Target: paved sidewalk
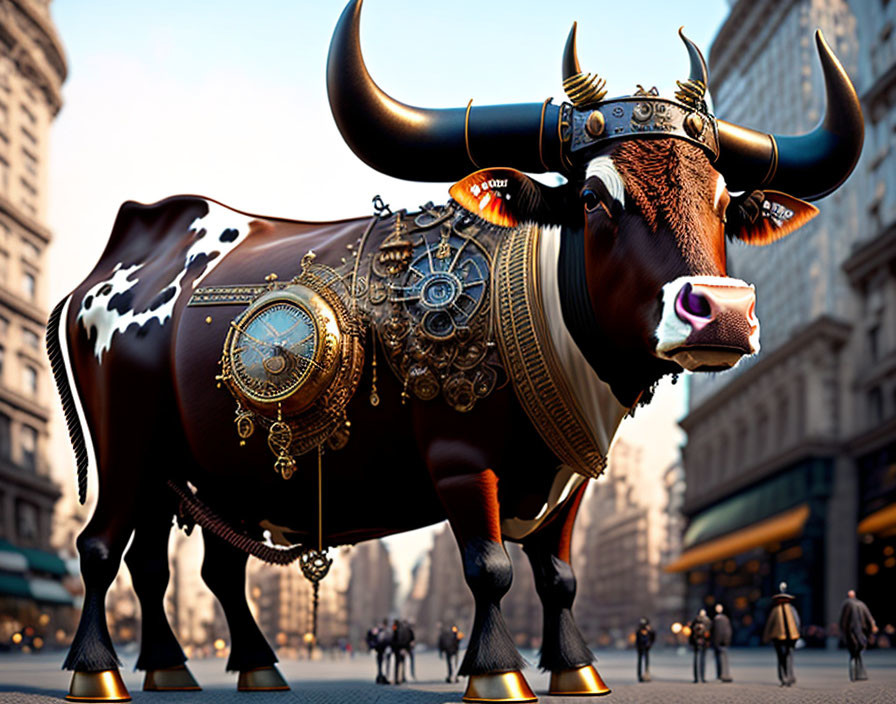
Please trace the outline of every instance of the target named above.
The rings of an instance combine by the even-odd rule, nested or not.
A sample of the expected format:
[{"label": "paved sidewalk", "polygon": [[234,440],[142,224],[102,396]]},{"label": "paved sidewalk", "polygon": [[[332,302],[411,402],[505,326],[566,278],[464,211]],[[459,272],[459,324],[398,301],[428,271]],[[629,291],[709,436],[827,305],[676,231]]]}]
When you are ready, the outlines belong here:
[{"label": "paved sidewalk", "polygon": [[[658,650],[652,658],[652,683],[635,683],[635,655],[631,652],[601,654],[598,669],[614,693],[600,701],[610,704],[728,704],[812,704],[819,703],[878,704],[896,702],[896,651],[873,652],[866,655],[870,681],[850,684],[847,680],[846,652],[797,651],[795,662],[797,685],[791,689],[777,687],[774,652],[770,649],[732,651],[731,665],[735,683],[692,684],[690,654]],[[418,680],[399,687],[372,684],[376,663],[366,655],[358,655],[353,659],[281,662],[281,670],[293,688],[289,693],[236,693],[236,675],[224,672],[225,661],[216,659],[190,661],[189,665],[204,689],[201,693],[142,693],[142,674],[131,671],[135,656],[124,656],[123,676],[135,702],[142,704],[199,704],[206,702],[233,704],[450,704],[461,702],[464,684],[445,684],[444,665],[433,652],[418,653],[416,667]],[[64,653],[44,653],[36,656],[0,655],[0,704],[41,704],[63,701],[71,674],[59,670]],[[524,673],[543,704],[582,704],[582,697],[551,697],[544,694],[549,678],[532,667]],[[714,664],[709,656],[707,667],[714,674]],[[530,662],[536,659],[530,652]]]}]

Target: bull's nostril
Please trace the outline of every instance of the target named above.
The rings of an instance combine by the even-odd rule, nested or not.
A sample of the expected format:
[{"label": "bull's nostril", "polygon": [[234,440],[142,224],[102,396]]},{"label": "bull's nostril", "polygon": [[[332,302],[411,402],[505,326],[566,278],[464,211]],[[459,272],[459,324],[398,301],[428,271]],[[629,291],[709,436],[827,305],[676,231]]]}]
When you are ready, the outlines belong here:
[{"label": "bull's nostril", "polygon": [[694,291],[691,283],[686,283],[682,288],[679,294],[679,300],[682,307],[686,312],[692,315],[703,318],[707,318],[711,317],[711,307],[707,298],[699,292]]}]

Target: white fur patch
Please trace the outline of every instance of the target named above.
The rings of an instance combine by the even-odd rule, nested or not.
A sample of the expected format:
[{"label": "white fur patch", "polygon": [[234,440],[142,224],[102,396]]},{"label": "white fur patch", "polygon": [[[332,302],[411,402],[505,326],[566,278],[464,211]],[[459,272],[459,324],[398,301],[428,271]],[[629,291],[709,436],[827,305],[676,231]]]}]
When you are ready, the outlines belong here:
[{"label": "white fur patch", "polygon": [[586,169],[586,178],[595,177],[602,181],[611,196],[624,207],[625,205],[625,192],[623,179],[616,168],[610,156],[601,156],[595,158],[590,161]]},{"label": "white fur patch", "polygon": [[[692,327],[687,323],[679,318],[675,310],[675,300],[684,283],[755,289],[755,287],[739,279],[727,277],[701,275],[680,277],[664,285],[662,289],[662,297],[663,309],[660,322],[655,332],[657,343],[656,352],[659,357],[675,361],[668,353],[684,344],[692,331]],[[760,349],[759,338],[759,327],[758,322],[749,339],[752,354],[758,353]]]},{"label": "white fur patch", "polygon": [[717,209],[721,197],[725,191],[726,187],[726,183],[723,176],[720,172],[717,179],[715,192],[713,204],[713,210]]},{"label": "white fur patch", "polygon": [[[208,202],[209,211],[205,216],[194,219],[187,232],[206,230],[206,235],[194,241],[187,252],[180,272],[170,283],[158,286],[157,294],[173,286],[176,292],[165,303],[152,310],[137,313],[131,309],[122,313],[107,308],[112,296],[128,291],[139,281],[139,273],[146,263],[123,268],[121,263],[116,265],[110,278],[95,285],[85,293],[84,298],[92,297],[89,309],[82,303],[78,316],[88,333],[93,327],[96,336],[94,352],[101,364],[103,355],[110,347],[115,333],[122,333],[133,325],[141,327],[156,319],[163,326],[171,316],[175,305],[182,292],[181,285],[190,263],[198,256],[219,252],[218,256],[208,262],[202,275],[193,280],[193,289],[218,266],[224,257],[245,239],[249,231],[249,224],[253,218],[242,215],[213,202]],[[239,233],[232,241],[224,242],[219,239],[221,233],[229,229],[235,229]],[[108,289],[101,294],[100,290],[108,285]],[[147,256],[154,256],[151,251]]]}]

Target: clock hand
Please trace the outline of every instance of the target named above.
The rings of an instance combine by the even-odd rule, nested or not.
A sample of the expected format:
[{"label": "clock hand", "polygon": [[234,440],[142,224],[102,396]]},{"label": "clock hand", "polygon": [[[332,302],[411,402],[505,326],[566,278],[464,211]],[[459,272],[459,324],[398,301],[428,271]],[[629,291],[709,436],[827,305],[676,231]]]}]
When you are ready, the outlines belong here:
[{"label": "clock hand", "polygon": [[244,329],[239,326],[233,321],[230,322],[231,326],[247,338],[263,346],[270,348],[274,348],[276,346],[274,344],[261,340],[255,337],[250,334]]},{"label": "clock hand", "polygon": [[281,335],[281,333],[269,323],[262,318],[258,321],[267,328],[271,335],[276,337]]}]

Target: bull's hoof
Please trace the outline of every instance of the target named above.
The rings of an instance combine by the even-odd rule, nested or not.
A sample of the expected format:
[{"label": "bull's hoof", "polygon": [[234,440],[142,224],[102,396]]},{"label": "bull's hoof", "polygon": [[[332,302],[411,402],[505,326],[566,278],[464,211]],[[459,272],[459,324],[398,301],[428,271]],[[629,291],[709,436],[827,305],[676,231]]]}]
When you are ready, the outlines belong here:
[{"label": "bull's hoof", "polygon": [[131,698],[118,669],[111,669],[97,672],[74,672],[66,699],[70,701],[89,702],[129,702]]},{"label": "bull's hoof", "polygon": [[590,664],[579,668],[568,670],[552,672],[550,680],[549,694],[561,696],[599,696],[609,694],[611,690],[606,685],[595,668]]},{"label": "bull's hoof", "polygon": [[463,697],[463,702],[534,702],[538,701],[522,674],[518,671],[511,672],[473,675],[469,677],[466,690]]},{"label": "bull's hoof", "polygon": [[146,671],[143,687],[143,691],[201,691],[201,688],[185,664],[173,667]]},{"label": "bull's hoof", "polygon": [[266,666],[244,671],[240,671],[238,681],[238,691],[286,691],[290,690],[289,685],[275,666]]}]

